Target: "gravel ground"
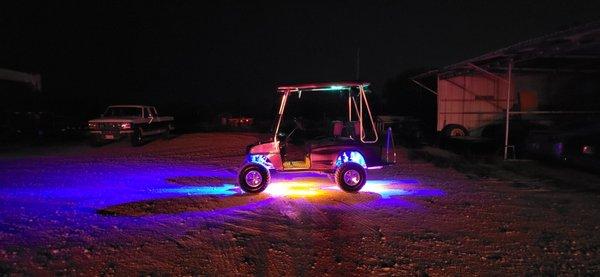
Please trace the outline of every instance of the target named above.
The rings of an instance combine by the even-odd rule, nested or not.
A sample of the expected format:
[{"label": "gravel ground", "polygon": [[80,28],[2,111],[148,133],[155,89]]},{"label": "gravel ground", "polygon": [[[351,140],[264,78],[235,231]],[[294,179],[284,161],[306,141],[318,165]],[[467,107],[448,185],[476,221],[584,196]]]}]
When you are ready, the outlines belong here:
[{"label": "gravel ground", "polygon": [[369,181],[360,194],[343,193],[324,176],[316,174],[277,174],[266,192],[258,195],[242,194],[235,185],[237,167],[242,160],[246,145],[256,141],[256,136],[248,134],[190,134],[167,140],[157,140],[138,148],[130,148],[126,142],[95,148],[80,146],[40,149],[27,153],[14,153],[0,157],[0,274],[51,275],[242,275],[250,274],[267,275],[453,275],[600,274],[599,197],[597,193],[566,191],[538,182],[533,185],[521,180],[506,181],[463,174],[451,168],[441,168],[427,162],[410,160],[401,148],[398,163],[391,167],[369,172]]}]

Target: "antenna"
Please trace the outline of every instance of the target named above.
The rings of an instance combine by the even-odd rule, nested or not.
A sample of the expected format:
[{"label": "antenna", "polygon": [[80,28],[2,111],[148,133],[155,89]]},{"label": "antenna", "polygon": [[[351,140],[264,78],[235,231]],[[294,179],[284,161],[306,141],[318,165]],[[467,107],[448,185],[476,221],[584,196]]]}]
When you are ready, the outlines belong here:
[{"label": "antenna", "polygon": [[360,47],[357,48],[356,61],[356,78],[357,82],[359,80],[360,66]]}]

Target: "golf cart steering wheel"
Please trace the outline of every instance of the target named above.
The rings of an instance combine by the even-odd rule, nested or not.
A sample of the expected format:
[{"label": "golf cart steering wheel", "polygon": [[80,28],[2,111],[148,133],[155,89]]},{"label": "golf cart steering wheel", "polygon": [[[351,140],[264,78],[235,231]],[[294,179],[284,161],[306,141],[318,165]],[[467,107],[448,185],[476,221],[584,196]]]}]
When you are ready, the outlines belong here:
[{"label": "golf cart steering wheel", "polygon": [[294,117],[293,120],[295,124],[295,128],[285,137],[285,143],[286,145],[293,134],[294,134],[296,130],[300,129],[301,130],[305,130],[304,126],[300,118]]},{"label": "golf cart steering wheel", "polygon": [[293,120],[295,124],[297,129],[299,129],[303,131],[307,130],[306,129],[304,125],[304,123],[302,119],[303,118],[295,117],[294,116]]}]

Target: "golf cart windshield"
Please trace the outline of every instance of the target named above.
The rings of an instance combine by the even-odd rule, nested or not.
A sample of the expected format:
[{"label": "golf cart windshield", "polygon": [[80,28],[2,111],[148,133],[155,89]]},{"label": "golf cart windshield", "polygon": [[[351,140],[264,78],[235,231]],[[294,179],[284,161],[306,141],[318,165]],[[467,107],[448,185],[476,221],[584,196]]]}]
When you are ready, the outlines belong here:
[{"label": "golf cart windshield", "polygon": [[289,95],[286,105],[286,110],[283,117],[279,131],[279,137],[291,135],[293,140],[310,140],[330,136],[331,130],[331,122],[344,120],[347,116],[347,93],[334,92],[330,93],[318,93],[310,92],[294,92]]}]

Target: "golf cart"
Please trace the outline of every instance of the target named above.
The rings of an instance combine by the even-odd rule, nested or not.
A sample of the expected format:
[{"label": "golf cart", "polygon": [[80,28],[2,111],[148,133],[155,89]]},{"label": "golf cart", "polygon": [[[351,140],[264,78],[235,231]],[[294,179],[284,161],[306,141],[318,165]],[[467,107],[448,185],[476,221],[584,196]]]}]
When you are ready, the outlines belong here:
[{"label": "golf cart", "polygon": [[[345,192],[358,192],[366,182],[367,169],[377,169],[395,162],[395,154],[392,138],[391,129],[386,130],[386,140],[382,143],[367,100],[368,83],[360,82],[336,82],[282,86],[277,89],[281,97],[273,134],[269,141],[248,146],[246,158],[240,170],[238,179],[241,189],[250,193],[257,193],[265,190],[269,183],[271,171],[282,172],[303,172],[308,171],[328,174]],[[323,111],[317,111],[320,107]]]}]

